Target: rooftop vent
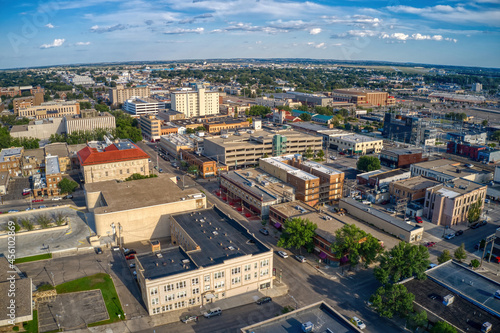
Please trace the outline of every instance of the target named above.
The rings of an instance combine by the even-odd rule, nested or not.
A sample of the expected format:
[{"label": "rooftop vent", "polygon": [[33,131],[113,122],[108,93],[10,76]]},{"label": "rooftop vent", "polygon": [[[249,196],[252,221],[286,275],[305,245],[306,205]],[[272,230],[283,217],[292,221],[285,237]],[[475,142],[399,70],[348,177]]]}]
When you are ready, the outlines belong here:
[{"label": "rooftop vent", "polygon": [[236,249],[232,246],[229,246],[228,249],[232,251]]}]

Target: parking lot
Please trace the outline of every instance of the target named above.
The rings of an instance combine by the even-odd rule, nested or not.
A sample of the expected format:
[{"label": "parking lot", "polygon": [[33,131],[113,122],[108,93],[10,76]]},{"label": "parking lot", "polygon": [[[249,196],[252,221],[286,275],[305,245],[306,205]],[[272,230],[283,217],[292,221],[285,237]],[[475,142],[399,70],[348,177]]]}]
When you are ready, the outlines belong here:
[{"label": "parking lot", "polygon": [[16,200],[24,199],[29,200],[29,196],[23,196],[22,193],[24,188],[30,188],[29,178],[12,178],[9,182],[8,189],[8,193],[3,196],[3,201]]}]

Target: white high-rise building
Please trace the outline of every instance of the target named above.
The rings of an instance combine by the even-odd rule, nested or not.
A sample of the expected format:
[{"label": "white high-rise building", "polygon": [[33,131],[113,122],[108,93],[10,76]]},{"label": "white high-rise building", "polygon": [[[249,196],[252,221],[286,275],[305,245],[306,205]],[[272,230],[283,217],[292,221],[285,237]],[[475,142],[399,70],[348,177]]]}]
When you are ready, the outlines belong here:
[{"label": "white high-rise building", "polygon": [[219,112],[219,93],[217,92],[206,91],[202,86],[198,86],[196,91],[176,91],[171,93],[171,109],[183,113],[188,118],[195,117],[218,114]]},{"label": "white high-rise building", "polygon": [[138,97],[134,97],[126,101],[123,106],[123,110],[131,114],[131,115],[138,116],[146,114],[153,114],[153,115],[157,114],[160,110],[165,109],[165,103],[151,98]]},{"label": "white high-rise building", "polygon": [[483,91],[482,90],[482,84],[480,83],[476,83],[472,84],[472,91],[477,92]]}]

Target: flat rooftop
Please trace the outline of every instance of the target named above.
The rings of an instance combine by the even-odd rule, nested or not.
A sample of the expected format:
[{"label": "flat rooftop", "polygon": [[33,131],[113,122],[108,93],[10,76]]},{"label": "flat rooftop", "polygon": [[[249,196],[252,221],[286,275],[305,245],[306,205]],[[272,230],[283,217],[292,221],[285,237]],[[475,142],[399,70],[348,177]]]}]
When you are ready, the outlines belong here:
[{"label": "flat rooftop", "polygon": [[[307,219],[317,225],[316,234],[317,234],[326,240],[331,243],[335,242],[336,238],[335,236],[335,232],[340,229],[346,225],[346,223],[334,218],[329,215],[324,213],[313,212],[301,216],[302,219]],[[324,251],[328,251],[326,248]]]},{"label": "flat rooftop", "polygon": [[189,188],[184,190],[180,189],[170,178],[175,178],[175,175],[162,174],[158,177],[124,182],[119,182],[114,180],[89,184],[85,184],[85,192],[100,192],[106,205],[95,208],[94,213],[99,214],[110,213],[160,205],[181,201],[184,198],[188,199],[197,193],[203,196],[198,190]]},{"label": "flat rooftop", "polygon": [[293,175],[303,180],[308,180],[319,179],[319,177],[312,175],[307,172],[289,165],[287,163],[281,162],[288,159],[284,156],[278,156],[280,157],[261,158],[261,160],[265,161],[282,170],[284,170],[288,173]]},{"label": "flat rooftop", "polygon": [[500,318],[500,303],[498,299],[494,298],[495,291],[500,290],[500,283],[494,281],[480,274],[452,261],[449,261],[426,272],[428,278],[449,290],[459,295],[463,298],[466,298],[476,305],[493,314]]},{"label": "flat rooftop", "polygon": [[172,217],[189,235],[195,243],[199,246],[200,250],[187,251],[196,266],[205,267],[222,263],[226,260],[247,255],[255,255],[271,251],[268,247],[261,242],[243,226],[236,221],[229,218],[216,207],[210,209],[195,211],[187,213],[172,215]]},{"label": "flat rooftop", "polygon": [[296,201],[287,202],[275,205],[274,205],[270,208],[282,214],[286,217],[291,217],[308,213],[314,212],[317,210],[310,206],[300,201],[296,200]]},{"label": "flat rooftop", "polygon": [[322,140],[322,138],[318,136],[307,134],[293,130],[256,130],[252,133],[244,132],[239,132],[239,135],[232,134],[227,137],[218,136],[205,139],[220,145],[229,146],[239,146],[243,144],[247,144],[252,141],[261,141],[266,140],[271,142],[273,136],[279,134],[289,139],[301,139],[305,141],[308,140]]},{"label": "flat rooftop", "polygon": [[10,157],[21,157],[21,153],[23,148],[19,147],[15,147],[13,148],[5,148],[0,151],[0,162],[4,162],[8,161]]},{"label": "flat rooftop", "polygon": [[453,198],[461,195],[469,193],[482,187],[486,187],[487,185],[477,183],[463,179],[455,179],[455,180],[447,182],[443,184],[438,184],[433,187],[434,191],[436,191],[440,193],[444,196],[449,198]]},{"label": "flat rooftop", "polygon": [[[481,174],[483,175],[489,173],[489,172],[478,169],[465,167],[464,165],[452,165],[448,164],[450,165],[445,165],[433,168],[433,171],[443,173],[452,176],[461,177],[465,177],[474,174]],[[458,170],[459,172],[456,171]]]},{"label": "flat rooftop", "polygon": [[46,159],[46,175],[59,174],[60,172],[59,161],[58,156],[47,156]]},{"label": "flat rooftop", "polygon": [[197,268],[186,253],[179,247],[174,247],[158,252],[135,256],[144,270],[143,274],[146,279],[155,279],[163,277],[193,270]]},{"label": "flat rooftop", "polygon": [[313,332],[326,332],[327,328],[336,333],[362,332],[355,327],[342,315],[327,304],[323,302],[319,302],[274,318],[242,328],[240,332],[247,333],[281,333],[302,332],[302,323],[311,322],[314,326]]},{"label": "flat rooftop", "polygon": [[249,168],[239,171],[231,171],[222,175],[222,177],[240,185],[244,190],[254,194],[256,196],[262,198],[264,202],[269,201],[273,201],[283,196],[284,191],[292,194],[295,192],[293,187],[290,186],[278,179],[270,175],[259,169]]},{"label": "flat rooftop", "polygon": [[449,165],[454,165],[452,166],[460,165],[460,162],[458,162],[446,159],[438,159],[436,160],[435,160],[424,162],[414,164],[415,166],[428,169],[433,169],[444,166]]},{"label": "flat rooftop", "polygon": [[409,170],[397,169],[393,170],[391,170],[389,171],[383,172],[369,176],[368,178],[377,178],[380,180],[381,180],[393,177],[407,173],[409,173]]},{"label": "flat rooftop", "polygon": [[379,138],[375,138],[367,136],[356,134],[350,134],[346,135],[338,136],[337,139],[345,141],[355,143],[378,141],[382,141],[383,140]]},{"label": "flat rooftop", "polygon": [[330,175],[339,174],[343,173],[343,172],[337,169],[324,165],[314,161],[307,160],[303,160],[302,159],[301,164],[316,170],[322,173]]},{"label": "flat rooftop", "polygon": [[402,220],[385,213],[379,210],[374,207],[370,207],[358,201],[351,198],[344,198],[340,200],[343,201],[357,208],[364,210],[367,208],[370,208],[370,214],[375,216],[406,231],[410,232],[422,228],[421,226],[409,224]]},{"label": "flat rooftop", "polygon": [[440,182],[439,182],[425,178],[421,176],[415,176],[417,177],[412,177],[407,179],[401,180],[394,182],[395,185],[400,185],[412,190],[419,190],[434,186],[440,184]]},{"label": "flat rooftop", "polygon": [[422,150],[420,149],[416,149],[403,148],[399,149],[385,149],[380,153],[383,154],[393,154],[398,156],[401,155],[405,155],[422,153]]}]

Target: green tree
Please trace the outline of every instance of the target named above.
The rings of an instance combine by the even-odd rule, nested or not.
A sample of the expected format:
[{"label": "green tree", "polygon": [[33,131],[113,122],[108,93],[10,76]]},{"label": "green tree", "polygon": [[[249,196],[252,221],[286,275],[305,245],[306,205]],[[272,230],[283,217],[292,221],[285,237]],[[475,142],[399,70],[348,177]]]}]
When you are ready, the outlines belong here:
[{"label": "green tree", "polygon": [[89,102],[79,102],[80,106],[80,109],[92,109],[92,104]]},{"label": "green tree", "polygon": [[457,329],[448,323],[443,321],[439,321],[434,325],[430,331],[432,333],[457,333]]},{"label": "green tree", "polygon": [[471,260],[470,266],[474,269],[479,267],[480,265],[480,261],[476,259],[472,259],[474,260]]},{"label": "green tree", "polygon": [[389,251],[385,251],[380,257],[379,255],[380,266],[374,269],[374,275],[382,284],[391,283],[395,283],[410,277],[415,276],[419,279],[425,279],[425,272],[430,263],[428,249],[422,245],[415,245],[405,242],[400,242]]},{"label": "green tree", "polygon": [[427,325],[428,321],[427,317],[427,313],[426,311],[422,311],[420,312],[416,312],[409,315],[407,321],[408,327],[416,332],[419,327],[424,327]]},{"label": "green tree", "polygon": [[463,242],[455,251],[454,253],[454,257],[458,260],[461,261],[467,258],[467,254],[465,250],[465,246]]},{"label": "green tree", "polygon": [[193,174],[198,174],[199,171],[197,166],[196,165],[192,165],[188,168],[187,172]]},{"label": "green tree", "polygon": [[405,317],[411,313],[413,308],[414,295],[408,292],[405,286],[401,284],[388,284],[378,288],[375,294],[370,297],[370,301],[373,305],[372,306],[379,314],[382,317],[392,318],[394,315],[398,315],[402,317]]},{"label": "green tree", "polygon": [[488,124],[488,120],[483,120],[482,122],[482,126],[487,126]]},{"label": "green tree", "polygon": [[302,111],[308,111],[308,106],[306,105],[301,105],[297,107],[297,110]]},{"label": "green tree", "polygon": [[259,116],[263,118],[268,114],[272,111],[271,110],[269,107],[258,105],[253,105],[255,106],[251,106],[249,112],[248,110],[248,115],[255,116]]},{"label": "green tree", "polygon": [[58,187],[61,191],[61,193],[67,193],[69,194],[74,192],[78,187],[78,183],[77,183],[74,181],[67,178],[63,178],[57,185]]},{"label": "green tree", "polygon": [[318,151],[316,155],[316,156],[322,160],[323,160],[323,159],[325,155],[324,151],[322,149]]},{"label": "green tree", "polygon": [[468,213],[468,219],[469,223],[473,223],[478,221],[480,217],[481,213],[482,202],[482,198],[480,197],[476,202],[471,204]]},{"label": "green tree", "polygon": [[498,130],[494,132],[491,137],[493,139],[491,140],[496,140],[500,141],[500,130]]},{"label": "green tree", "polygon": [[95,104],[95,109],[99,112],[109,112],[109,107],[107,105],[103,104]]},{"label": "green tree", "polygon": [[314,154],[311,148],[309,146],[306,151],[303,155],[305,158],[311,158],[315,155]]},{"label": "green tree", "polygon": [[352,223],[351,225],[346,225],[336,231],[335,233],[336,241],[332,244],[331,249],[336,258],[340,259],[347,255],[350,265],[355,266],[362,261],[364,261],[366,267],[375,261],[377,256],[381,253],[383,249],[380,243],[376,238],[362,230]]},{"label": "green tree", "polygon": [[299,118],[303,121],[311,121],[312,117],[310,114],[306,113],[301,113],[303,114],[300,114]]},{"label": "green tree", "polygon": [[443,252],[439,255],[437,259],[438,259],[438,263],[441,264],[448,261],[448,260],[452,259],[452,258],[448,250],[443,250]]},{"label": "green tree", "polygon": [[301,248],[305,246],[308,251],[311,251],[313,246],[313,238],[315,235],[315,231],[318,226],[307,219],[296,218],[292,218],[285,221],[283,228],[283,231],[278,241],[277,245],[280,247],[288,248],[292,247],[297,249],[301,252]]},{"label": "green tree", "polygon": [[263,158],[268,158],[268,154],[266,153],[264,153]]},{"label": "green tree", "polygon": [[381,167],[380,161],[377,157],[373,156],[361,156],[358,160],[357,165],[357,169],[361,171],[369,172],[370,171],[379,170]]},{"label": "green tree", "polygon": [[338,114],[345,118],[348,117],[349,113],[347,109],[343,108],[342,108],[336,113]]}]

